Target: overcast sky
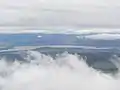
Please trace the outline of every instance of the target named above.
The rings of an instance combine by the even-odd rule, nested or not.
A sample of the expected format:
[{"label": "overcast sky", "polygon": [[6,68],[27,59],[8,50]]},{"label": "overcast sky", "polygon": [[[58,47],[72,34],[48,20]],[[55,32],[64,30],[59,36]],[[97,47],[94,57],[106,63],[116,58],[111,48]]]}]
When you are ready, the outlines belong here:
[{"label": "overcast sky", "polygon": [[105,28],[103,27],[112,28],[119,28],[120,26],[120,0],[0,0],[0,26],[3,27],[29,27],[29,29],[47,28],[54,27],[58,27],[56,28],[63,27],[73,28],[86,27],[90,27],[101,28],[99,27]]}]

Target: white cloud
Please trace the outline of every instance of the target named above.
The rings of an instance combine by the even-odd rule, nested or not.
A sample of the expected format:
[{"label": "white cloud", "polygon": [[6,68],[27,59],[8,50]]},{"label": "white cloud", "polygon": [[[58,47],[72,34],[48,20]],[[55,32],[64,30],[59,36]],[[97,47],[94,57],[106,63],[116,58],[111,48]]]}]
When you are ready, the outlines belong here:
[{"label": "white cloud", "polygon": [[1,0],[0,3],[0,26],[8,27],[9,26],[29,27],[39,28],[50,27],[61,27],[76,28],[74,27],[80,28],[81,26],[86,27],[120,27],[120,10],[119,12],[120,1],[118,0]]},{"label": "white cloud", "polygon": [[115,40],[120,39],[120,34],[97,34],[93,35],[87,35],[86,37],[87,39],[100,40]]},{"label": "white cloud", "polygon": [[37,28],[36,30],[36,27],[32,27],[30,26],[26,27],[26,26],[23,27],[19,26],[21,27],[16,26],[10,27],[12,26],[8,27],[3,27],[5,26],[1,27],[0,28],[0,33],[5,33],[3,34],[7,33],[5,34],[10,33],[40,33],[55,34],[79,34],[78,37],[82,34],[83,35],[91,35],[89,34],[93,35],[97,35],[101,34],[99,35],[106,34],[110,34],[114,35],[115,33],[115,35],[120,34],[120,29],[115,29],[107,28],[109,29],[99,28],[101,29],[96,28],[92,29],[88,28],[84,29],[70,29],[62,27],[56,27],[57,29],[52,28],[54,27],[42,28]]}]

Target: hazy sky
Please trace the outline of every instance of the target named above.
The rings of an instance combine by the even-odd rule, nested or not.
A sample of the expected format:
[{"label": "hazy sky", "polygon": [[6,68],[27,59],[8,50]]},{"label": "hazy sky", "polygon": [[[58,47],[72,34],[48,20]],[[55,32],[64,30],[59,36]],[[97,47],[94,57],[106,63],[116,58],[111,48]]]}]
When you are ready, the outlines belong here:
[{"label": "hazy sky", "polygon": [[0,0],[0,26],[5,27],[12,27],[10,26],[17,27],[15,26],[24,27],[40,28],[49,27],[72,27],[105,27],[109,28],[114,27],[120,27],[120,0]]}]

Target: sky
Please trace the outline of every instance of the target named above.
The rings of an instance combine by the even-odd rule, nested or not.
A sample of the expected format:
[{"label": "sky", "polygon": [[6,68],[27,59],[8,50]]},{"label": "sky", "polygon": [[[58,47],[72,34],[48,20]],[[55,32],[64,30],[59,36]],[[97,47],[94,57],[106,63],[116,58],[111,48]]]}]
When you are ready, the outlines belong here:
[{"label": "sky", "polygon": [[6,29],[12,30],[13,29],[19,28],[20,30],[27,29],[33,30],[34,29],[41,29],[58,28],[56,29],[65,28],[70,28],[68,29],[75,28],[120,28],[120,1],[118,0],[0,0],[0,28],[1,30]]}]

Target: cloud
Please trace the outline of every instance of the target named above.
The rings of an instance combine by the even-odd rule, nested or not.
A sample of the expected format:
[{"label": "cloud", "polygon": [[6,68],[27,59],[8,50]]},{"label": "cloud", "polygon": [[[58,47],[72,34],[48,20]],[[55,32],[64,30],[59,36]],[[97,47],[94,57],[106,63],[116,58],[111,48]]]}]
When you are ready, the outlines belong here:
[{"label": "cloud", "polygon": [[51,28],[55,27],[59,28],[63,27],[70,28],[92,27],[112,27],[119,28],[120,26],[120,13],[119,9],[120,1],[118,0],[1,0],[0,3],[0,26],[5,27],[16,27],[14,26],[21,27],[28,27],[36,29],[45,28]]},{"label": "cloud", "polygon": [[120,39],[120,34],[97,34],[93,35],[88,35],[84,37],[87,39],[100,40],[116,40]]},{"label": "cloud", "polygon": [[99,35],[104,34],[112,34],[113,35],[120,34],[120,29],[115,29],[107,28],[109,29],[101,28],[96,28],[92,29],[88,28],[82,29],[69,29],[62,27],[58,27],[60,28],[56,27],[56,28],[52,27],[44,28],[46,29],[42,28],[38,27],[38,28],[30,26],[21,26],[23,27],[19,26],[15,26],[11,27],[12,26],[7,27],[9,26],[5,27],[4,26],[0,27],[0,33],[6,34],[5,33],[7,34],[12,33],[38,33],[53,34],[77,34],[79,38],[79,35],[86,35],[84,36],[89,35],[97,35],[101,34]]}]

